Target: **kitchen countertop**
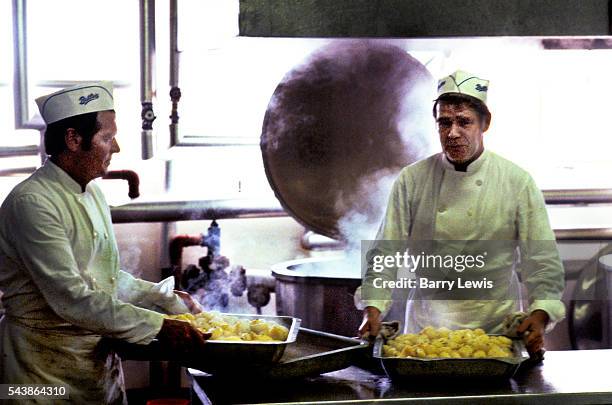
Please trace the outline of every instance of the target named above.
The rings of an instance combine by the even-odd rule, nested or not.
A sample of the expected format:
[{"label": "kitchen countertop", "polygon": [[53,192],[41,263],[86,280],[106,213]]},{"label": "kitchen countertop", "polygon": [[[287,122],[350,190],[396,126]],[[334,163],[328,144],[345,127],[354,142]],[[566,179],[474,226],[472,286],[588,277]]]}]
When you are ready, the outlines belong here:
[{"label": "kitchen countertop", "polygon": [[338,371],[300,380],[277,382],[249,382],[242,380],[219,379],[194,369],[187,369],[192,381],[193,403],[214,404],[260,403],[336,403],[343,401],[370,403],[404,403],[420,402],[440,404],[560,404],[612,404],[612,379],[609,374],[612,367],[612,350],[550,351],[546,353],[544,363],[537,365],[522,365],[512,379],[499,381],[466,381],[456,382],[440,380],[428,381],[407,381],[393,382],[384,375],[354,366]]}]

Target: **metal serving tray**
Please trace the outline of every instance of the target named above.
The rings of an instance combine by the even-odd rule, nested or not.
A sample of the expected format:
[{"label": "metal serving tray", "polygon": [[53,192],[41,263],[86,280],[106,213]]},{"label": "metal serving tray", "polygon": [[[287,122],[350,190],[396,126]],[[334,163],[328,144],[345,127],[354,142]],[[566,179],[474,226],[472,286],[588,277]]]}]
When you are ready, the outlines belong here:
[{"label": "metal serving tray", "polygon": [[278,363],[243,365],[243,367],[233,367],[228,370],[219,370],[214,376],[224,377],[226,371],[230,377],[242,376],[254,379],[279,380],[312,376],[343,369],[352,365],[367,355],[368,343],[360,340],[300,327],[295,344],[289,345]]},{"label": "metal serving tray", "polygon": [[188,367],[196,368],[207,372],[214,373],[234,372],[242,367],[263,366],[277,362],[281,359],[287,346],[295,342],[297,337],[301,320],[297,318],[286,316],[275,316],[240,314],[222,314],[242,319],[262,319],[275,322],[288,328],[289,332],[287,340],[283,342],[228,341],[210,340],[199,350],[196,356],[183,357],[173,352],[156,340],[152,341],[149,345],[139,345],[127,343],[123,341],[113,341],[110,346],[125,360],[172,361],[176,361]]},{"label": "metal serving tray", "polygon": [[445,377],[462,378],[508,378],[512,377],[522,362],[529,358],[522,339],[513,339],[513,349],[514,357],[506,358],[424,358],[408,357],[404,358],[390,357],[383,357],[382,353],[383,339],[378,338],[375,343],[373,357],[380,359],[383,367],[388,376],[393,379]]}]

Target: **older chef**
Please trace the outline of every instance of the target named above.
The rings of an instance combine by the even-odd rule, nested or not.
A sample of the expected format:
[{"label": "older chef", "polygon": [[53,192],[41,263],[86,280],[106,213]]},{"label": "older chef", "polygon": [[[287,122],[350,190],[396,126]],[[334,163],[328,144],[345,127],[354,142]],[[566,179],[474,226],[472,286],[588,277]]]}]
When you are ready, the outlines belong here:
[{"label": "older chef", "polygon": [[146,344],[157,338],[184,350],[194,350],[208,338],[183,322],[164,319],[163,314],[142,307],[148,306],[164,312],[199,311],[198,305],[185,293],[164,293],[152,283],[138,279],[119,269],[119,257],[108,206],[98,186],[92,180],[106,173],[113,154],[118,152],[112,85],[106,81],[64,89],[36,100],[41,114],[47,124],[44,143],[49,158],[35,173],[14,188],[0,208],[0,287],[5,313],[0,325],[0,384],[67,384],[71,403],[126,403],[120,360],[116,354],[102,351],[99,342],[103,336],[121,339],[138,344]]},{"label": "older chef", "polygon": [[[416,240],[476,241],[485,247],[509,241],[522,246],[520,270],[522,281],[527,288],[529,303],[527,317],[518,328],[519,333],[527,331],[527,348],[533,354],[543,347],[544,333],[565,316],[565,308],[560,300],[564,285],[564,273],[547,215],[542,194],[529,174],[515,164],[484,148],[483,137],[490,125],[491,115],[486,104],[489,82],[461,70],[438,81],[438,98],[434,101],[433,114],[436,120],[442,152],[404,168],[394,183],[384,219],[379,229],[373,252],[385,252],[385,241]],[[487,258],[486,275],[497,288],[486,292],[488,298],[481,297],[484,290],[473,289],[468,300],[416,299],[413,288],[406,310],[406,331],[416,331],[428,325],[448,327],[452,329],[481,327],[489,333],[502,333],[505,316],[520,309],[520,287],[517,276],[517,249],[506,248]],[[364,310],[364,319],[359,333],[377,335],[382,315],[390,308],[391,291],[383,290],[374,295],[356,297],[358,306]],[[397,267],[377,274],[370,265],[364,278],[365,284],[372,285],[374,278],[396,280]]]}]

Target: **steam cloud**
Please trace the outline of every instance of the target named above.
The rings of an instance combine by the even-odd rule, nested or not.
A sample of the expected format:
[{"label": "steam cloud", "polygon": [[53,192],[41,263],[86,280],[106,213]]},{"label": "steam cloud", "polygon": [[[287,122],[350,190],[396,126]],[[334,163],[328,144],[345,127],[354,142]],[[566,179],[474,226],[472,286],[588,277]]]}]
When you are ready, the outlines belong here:
[{"label": "steam cloud", "polygon": [[431,112],[434,86],[432,77],[423,65],[397,46],[374,40],[336,41],[313,53],[305,62],[288,73],[277,88],[270,102],[264,121],[261,146],[269,180],[285,207],[308,227],[326,235],[347,240],[351,246],[358,245],[361,239],[371,239],[382,216],[392,182],[403,167],[430,154],[433,130]]}]

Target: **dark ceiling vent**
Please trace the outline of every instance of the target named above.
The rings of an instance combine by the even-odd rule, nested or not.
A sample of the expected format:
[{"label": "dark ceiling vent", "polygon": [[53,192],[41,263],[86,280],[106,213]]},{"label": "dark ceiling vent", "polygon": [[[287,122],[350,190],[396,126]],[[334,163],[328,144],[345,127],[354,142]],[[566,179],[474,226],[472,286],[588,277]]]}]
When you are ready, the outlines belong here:
[{"label": "dark ceiling vent", "polygon": [[610,35],[610,0],[392,0],[240,0],[240,35],[260,37],[380,37],[393,38],[499,36],[597,36]]}]

